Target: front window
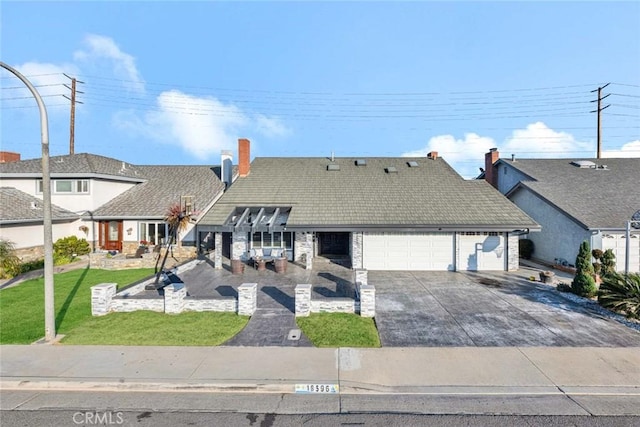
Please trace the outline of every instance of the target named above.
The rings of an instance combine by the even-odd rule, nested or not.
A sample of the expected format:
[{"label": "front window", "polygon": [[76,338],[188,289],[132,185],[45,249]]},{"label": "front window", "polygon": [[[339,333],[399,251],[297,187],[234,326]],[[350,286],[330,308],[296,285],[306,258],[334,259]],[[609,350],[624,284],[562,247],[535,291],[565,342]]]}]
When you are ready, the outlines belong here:
[{"label": "front window", "polygon": [[138,241],[146,241],[153,245],[160,244],[167,244],[168,229],[168,225],[163,222],[140,222],[138,227],[139,231]]},{"label": "front window", "polygon": [[255,232],[252,234],[251,243],[253,249],[264,248],[282,248],[286,249],[288,254],[292,254],[293,248],[293,232],[276,232],[272,233],[264,232]]}]

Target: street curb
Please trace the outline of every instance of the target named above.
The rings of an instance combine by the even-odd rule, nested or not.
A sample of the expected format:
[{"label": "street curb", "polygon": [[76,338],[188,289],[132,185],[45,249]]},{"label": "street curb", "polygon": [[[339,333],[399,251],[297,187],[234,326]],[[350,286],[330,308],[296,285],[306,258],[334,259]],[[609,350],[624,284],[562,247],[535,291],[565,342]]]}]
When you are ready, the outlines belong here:
[{"label": "street curb", "polygon": [[[85,379],[71,380],[51,378],[16,378],[14,379],[0,379],[0,390],[25,391],[83,391],[120,392],[160,392],[209,393],[263,393],[296,394],[296,382],[287,381],[275,382],[236,381],[232,382],[168,382],[146,381],[128,381],[123,379],[118,381],[101,381],[93,379]],[[484,396],[494,395],[513,396],[560,395],[607,396],[640,396],[640,386],[571,386],[567,387],[553,386],[388,386],[369,384],[341,383],[338,394],[351,395],[433,395]],[[321,383],[330,383],[330,380]]]}]

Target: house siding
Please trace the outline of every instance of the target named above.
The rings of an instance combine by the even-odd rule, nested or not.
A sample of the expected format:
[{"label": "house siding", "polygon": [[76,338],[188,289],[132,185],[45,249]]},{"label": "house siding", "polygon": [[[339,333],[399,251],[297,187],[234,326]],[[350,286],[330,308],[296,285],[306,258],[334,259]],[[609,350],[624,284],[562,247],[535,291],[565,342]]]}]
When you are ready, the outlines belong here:
[{"label": "house siding", "polygon": [[521,181],[531,180],[526,175],[510,166],[504,163],[500,163],[497,169],[498,190],[503,194],[507,193]]},{"label": "house siding", "polygon": [[583,240],[591,241],[591,233],[568,218],[560,211],[527,189],[522,188],[509,197],[518,207],[529,214],[542,228],[541,232],[532,233],[525,237],[533,241],[534,245],[533,257],[546,262],[553,263],[556,258],[562,258],[574,265],[579,246]]}]

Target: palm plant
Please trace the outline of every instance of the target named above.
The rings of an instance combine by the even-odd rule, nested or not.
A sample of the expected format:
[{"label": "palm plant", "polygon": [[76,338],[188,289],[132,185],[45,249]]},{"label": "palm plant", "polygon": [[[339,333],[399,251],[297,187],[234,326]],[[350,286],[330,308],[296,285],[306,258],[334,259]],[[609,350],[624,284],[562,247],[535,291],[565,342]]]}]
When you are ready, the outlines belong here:
[{"label": "palm plant", "polygon": [[598,295],[598,302],[604,307],[624,314],[630,318],[640,319],[640,274],[632,273],[626,275],[618,273],[610,273],[605,276],[600,288]]},{"label": "palm plant", "polygon": [[0,278],[10,278],[21,273],[21,264],[20,259],[16,256],[14,243],[8,240],[0,240]]},{"label": "palm plant", "polygon": [[185,230],[190,221],[190,214],[183,209],[180,203],[176,203],[171,205],[170,205],[164,218],[165,222],[169,225],[169,242],[159,270],[157,270],[156,279],[154,283],[156,285],[158,284],[166,263],[169,252],[171,249],[171,245],[174,241],[179,242],[178,235],[179,231]]}]

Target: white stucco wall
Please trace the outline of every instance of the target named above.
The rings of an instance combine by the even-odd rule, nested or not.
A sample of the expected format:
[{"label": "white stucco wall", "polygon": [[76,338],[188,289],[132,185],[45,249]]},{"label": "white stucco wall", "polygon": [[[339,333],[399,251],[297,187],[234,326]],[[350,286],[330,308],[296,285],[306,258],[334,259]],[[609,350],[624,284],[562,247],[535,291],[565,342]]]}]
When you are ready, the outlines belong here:
[{"label": "white stucco wall", "polygon": [[[27,248],[37,246],[42,246],[44,241],[44,232],[42,224],[31,224],[29,225],[18,224],[14,225],[3,225],[0,231],[0,239],[12,241],[17,249]],[[52,230],[53,242],[61,238],[74,235],[80,238],[86,238],[86,235],[78,229],[81,224],[79,220],[69,223],[53,223]]]},{"label": "white stucco wall", "polygon": [[575,264],[575,260],[580,244],[585,240],[591,242],[591,232],[583,228],[573,221],[567,218],[563,213],[540,198],[527,189],[522,188],[509,198],[533,219],[543,227],[541,232],[530,233],[527,237],[533,241],[535,246],[533,257],[548,262],[553,263],[556,258],[564,258],[571,264]]},{"label": "white stucco wall", "polygon": [[[52,191],[51,202],[56,205],[73,212],[82,212],[96,209],[120,194],[133,187],[136,183],[117,182],[113,181],[89,179],[89,193],[83,194],[57,194]],[[2,186],[8,187],[12,187],[38,198],[42,199],[43,195],[36,192],[38,179],[33,178],[27,179],[2,179]],[[68,178],[74,180],[83,178]]]}]

